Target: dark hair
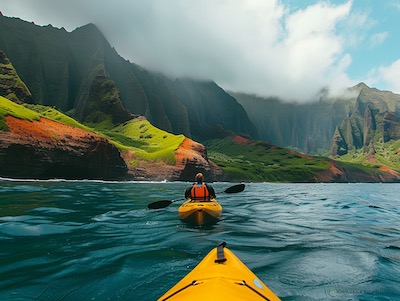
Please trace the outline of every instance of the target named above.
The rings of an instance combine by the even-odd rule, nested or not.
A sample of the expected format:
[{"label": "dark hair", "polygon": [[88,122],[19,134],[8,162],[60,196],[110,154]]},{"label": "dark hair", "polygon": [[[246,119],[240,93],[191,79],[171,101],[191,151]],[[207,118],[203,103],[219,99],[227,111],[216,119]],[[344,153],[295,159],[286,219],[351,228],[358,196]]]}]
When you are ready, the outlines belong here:
[{"label": "dark hair", "polygon": [[202,183],[204,181],[204,177],[202,173],[197,173],[195,179],[197,182],[198,183]]}]

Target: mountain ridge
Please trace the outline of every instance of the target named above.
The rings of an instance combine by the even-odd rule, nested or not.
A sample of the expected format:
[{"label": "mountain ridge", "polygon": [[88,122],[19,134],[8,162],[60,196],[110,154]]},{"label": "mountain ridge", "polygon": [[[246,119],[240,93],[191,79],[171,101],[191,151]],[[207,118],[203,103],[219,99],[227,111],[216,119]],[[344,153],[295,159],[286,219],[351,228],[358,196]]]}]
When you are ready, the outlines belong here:
[{"label": "mountain ridge", "polygon": [[[183,134],[188,137],[198,139],[207,139],[209,134],[216,132],[225,133],[237,131],[242,134],[251,136],[255,134],[255,129],[240,104],[222,89],[212,82],[202,82],[182,79],[174,80],[160,74],[151,72],[122,58],[108,42],[95,25],[91,24],[80,27],[69,33],[62,29],[57,29],[50,26],[42,27],[17,19],[5,17],[0,17],[0,49],[5,52],[32,94],[32,103],[54,106],[64,112],[68,112],[73,116],[78,106],[82,107],[82,95],[88,92],[91,74],[102,65],[104,69],[106,77],[114,83],[119,92],[122,105],[130,114],[145,116],[152,124],[162,129],[175,134]],[[226,108],[218,102],[208,102],[203,100],[223,97],[235,118],[227,118]],[[202,132],[196,132],[201,127],[205,127],[209,130]],[[203,96],[191,92],[194,90],[202,91]],[[202,107],[197,111],[197,105]]]},{"label": "mountain ridge", "polygon": [[[23,21],[0,17],[0,23],[8,24],[10,30],[26,28],[15,35],[3,34],[4,27],[0,26],[0,48],[11,52],[18,66],[16,76],[28,80],[27,89],[32,91],[29,103],[50,105],[53,109],[36,107],[41,114],[64,119],[54,108],[73,117],[104,137],[118,148],[119,152],[132,175],[150,179],[166,177],[183,180],[197,170],[201,170],[213,179],[237,179],[234,174],[242,175],[244,179],[252,180],[250,174],[257,175],[256,180],[269,179],[283,181],[285,176],[295,182],[305,178],[309,181],[347,181],[399,181],[398,166],[391,164],[389,159],[377,152],[380,134],[385,145],[398,137],[398,116],[393,112],[380,112],[384,109],[397,109],[396,96],[369,89],[364,83],[352,88],[359,91],[357,98],[329,100],[323,95],[317,104],[281,104],[279,99],[255,100],[249,95],[228,93],[212,81],[199,81],[183,78],[173,80],[161,74],[155,74],[122,58],[93,24],[85,25],[69,33],[62,29],[56,29],[51,26],[41,27]],[[282,150],[278,147],[264,147],[266,142],[256,141],[257,137],[270,141],[262,136],[265,129],[269,129],[280,141],[274,144],[282,145],[286,139],[298,149],[326,150],[329,141],[340,143],[336,149],[343,153],[332,153],[344,160],[352,151],[362,149],[364,159],[371,165],[362,168],[335,161],[308,157],[292,150]],[[226,143],[207,142],[214,139],[226,141],[230,136],[250,141],[251,148],[246,151],[245,145]],[[206,147],[190,138],[208,143],[212,154],[209,161]],[[270,112],[269,119],[255,120],[253,114],[264,114]],[[7,129],[7,119],[0,119],[0,126]],[[237,154],[221,149],[220,145],[234,149]],[[255,103],[246,108],[246,97]],[[265,156],[264,152],[275,158],[273,162]],[[258,104],[261,100],[266,107],[259,108]],[[31,65],[20,64],[30,59]],[[252,113],[257,127],[250,119]],[[382,99],[389,99],[385,107]],[[396,144],[391,144],[392,149],[396,151]],[[318,173],[323,173],[325,177],[319,178]],[[37,31],[38,38],[31,34]],[[244,160],[246,154],[252,157]],[[269,178],[271,172],[277,175]],[[351,170],[353,176],[345,170]]]},{"label": "mountain ridge", "polygon": [[329,159],[308,156],[260,141],[255,141],[238,135],[212,141],[206,147],[182,135],[176,136],[155,128],[143,117],[136,117],[115,128],[98,131],[83,125],[52,108],[39,105],[18,105],[0,96],[0,122],[3,118],[8,129],[0,129],[0,177],[47,179],[55,178],[72,179],[135,180],[171,180],[190,181],[195,173],[202,171],[210,181],[237,181],[310,182],[400,182],[400,173],[387,169],[369,167],[339,162]]}]

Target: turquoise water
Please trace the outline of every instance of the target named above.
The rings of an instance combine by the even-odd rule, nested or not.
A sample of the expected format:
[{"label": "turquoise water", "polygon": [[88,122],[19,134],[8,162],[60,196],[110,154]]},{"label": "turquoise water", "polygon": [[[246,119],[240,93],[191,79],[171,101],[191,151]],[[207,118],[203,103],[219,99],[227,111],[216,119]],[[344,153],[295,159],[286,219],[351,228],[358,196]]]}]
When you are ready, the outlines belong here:
[{"label": "turquoise water", "polygon": [[[0,181],[0,300],[155,300],[186,274],[219,242],[226,241],[229,248],[283,300],[400,300],[400,184],[247,184],[245,191],[237,194],[219,194],[218,198],[224,209],[222,218],[217,224],[203,228],[194,227],[180,222],[177,216],[179,201],[162,210],[148,210],[147,204],[162,199],[181,199],[188,183],[113,183],[82,181],[77,182],[49,181]],[[233,184],[213,183],[215,191],[222,191]]]}]

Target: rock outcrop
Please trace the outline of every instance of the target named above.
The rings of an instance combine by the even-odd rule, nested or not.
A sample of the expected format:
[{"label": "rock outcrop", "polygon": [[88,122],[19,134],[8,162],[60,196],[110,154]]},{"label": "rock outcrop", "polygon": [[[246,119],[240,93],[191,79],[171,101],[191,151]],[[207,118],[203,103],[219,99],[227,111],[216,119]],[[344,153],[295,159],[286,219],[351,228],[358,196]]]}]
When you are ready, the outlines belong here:
[{"label": "rock outcrop", "polygon": [[[227,180],[227,175],[222,172],[221,168],[208,159],[205,146],[186,137],[182,143],[175,152],[174,156],[176,161],[175,165],[168,165],[163,162],[151,162],[144,160],[135,159],[136,163],[133,167],[128,164],[129,174],[132,179],[141,180],[156,180],[160,181],[164,180],[173,181],[193,181],[196,173],[202,172],[208,182],[215,181]],[[131,160],[132,153],[126,153],[122,155],[127,163]]]},{"label": "rock outcrop", "polygon": [[42,117],[37,121],[22,120],[11,116],[6,116],[5,118],[9,131],[0,131],[0,176],[5,177],[18,178],[49,179],[53,178],[74,179],[103,179],[107,180],[127,179],[127,167],[117,148],[106,139],[91,132],[59,123]]},{"label": "rock outcrop", "polygon": [[114,124],[119,124],[127,121],[135,117],[124,108],[121,101],[119,92],[113,80],[112,80],[107,76],[103,65],[100,64],[97,68],[94,69],[85,86],[80,98],[75,104],[76,111],[75,115],[80,122],[87,123],[99,123],[110,117]]},{"label": "rock outcrop", "polygon": [[360,167],[353,165],[344,164],[340,162],[331,159],[327,159],[330,164],[330,168],[320,173],[315,176],[315,182],[332,183],[377,183],[381,182],[386,183],[400,183],[400,173],[386,166],[383,166],[373,172],[367,172]]},{"label": "rock outcrop", "polygon": [[19,77],[15,69],[7,57],[4,52],[0,51],[0,95],[5,97],[8,99],[13,101],[17,103],[29,102],[32,100],[32,96],[29,90]]},{"label": "rock outcrop", "polygon": [[397,140],[399,135],[398,124],[400,124],[400,95],[387,91],[383,91],[368,87],[363,82],[349,89],[341,97],[330,97],[326,94],[322,94],[317,98],[306,103],[288,103],[276,98],[263,98],[245,94],[231,93],[245,109],[249,116],[252,123],[255,124],[260,134],[258,138],[280,146],[293,148],[309,154],[324,154],[335,149],[339,152],[332,155],[342,155],[355,150],[361,150],[368,153],[372,142],[377,142],[383,135],[385,143],[390,140]]},{"label": "rock outcrop", "polygon": [[335,156],[336,155],[340,155],[338,156],[344,155],[348,153],[348,148],[347,144],[339,127],[337,127],[335,131],[332,139],[333,143],[332,144],[331,155]]},{"label": "rock outcrop", "polygon": [[393,112],[387,112],[383,114],[383,118],[381,126],[382,126],[383,135],[383,142],[387,142],[391,140],[400,140],[400,119],[399,115],[398,115]]},{"label": "rock outcrop", "polygon": [[207,180],[208,181],[221,180],[225,180],[224,174],[220,167],[219,167],[208,159],[206,150],[205,146],[192,140],[186,137],[181,145],[175,153],[176,166],[180,171],[179,177],[176,179],[182,181],[193,181],[196,173],[202,172]]}]

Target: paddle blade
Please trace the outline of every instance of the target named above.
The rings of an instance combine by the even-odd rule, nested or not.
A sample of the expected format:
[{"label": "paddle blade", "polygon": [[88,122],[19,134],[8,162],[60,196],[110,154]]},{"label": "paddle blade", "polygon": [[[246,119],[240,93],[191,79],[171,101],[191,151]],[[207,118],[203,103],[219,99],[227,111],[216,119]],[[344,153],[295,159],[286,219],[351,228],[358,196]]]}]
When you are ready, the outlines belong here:
[{"label": "paddle blade", "polygon": [[237,184],[239,185],[235,185],[228,188],[223,192],[225,193],[235,193],[242,192],[245,188],[245,184]]},{"label": "paddle blade", "polygon": [[168,206],[174,202],[170,200],[159,200],[161,201],[157,201],[149,204],[148,207],[150,209],[159,209],[164,208]]}]

